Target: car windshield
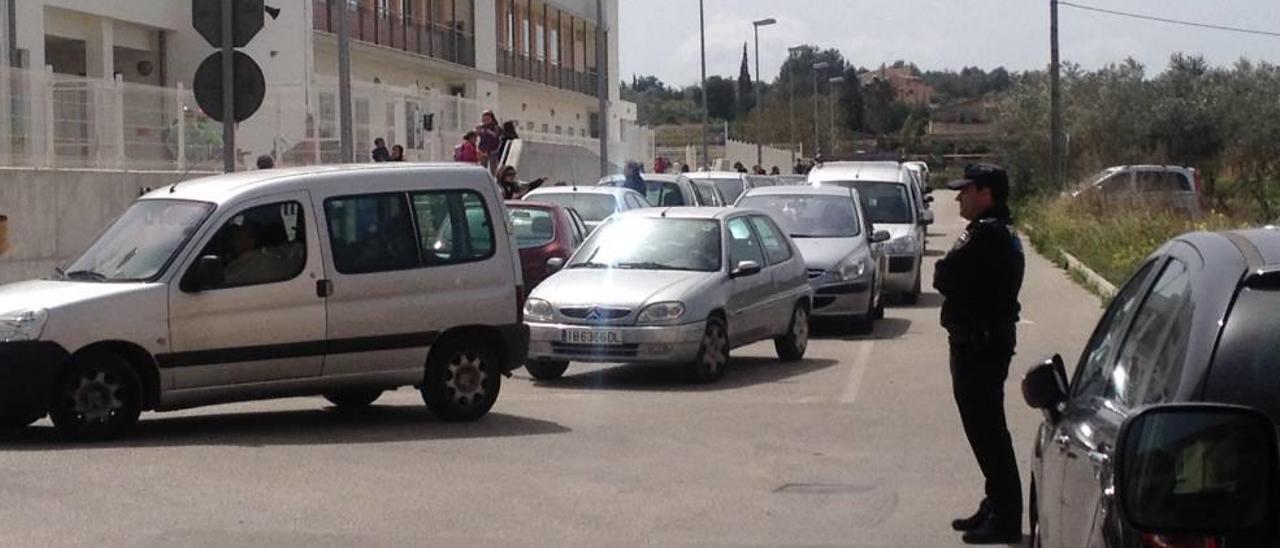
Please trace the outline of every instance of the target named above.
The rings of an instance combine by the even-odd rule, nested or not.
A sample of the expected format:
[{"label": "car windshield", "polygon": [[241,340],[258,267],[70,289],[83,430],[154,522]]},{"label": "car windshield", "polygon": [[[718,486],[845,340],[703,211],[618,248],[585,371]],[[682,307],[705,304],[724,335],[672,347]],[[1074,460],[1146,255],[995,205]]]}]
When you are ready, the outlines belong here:
[{"label": "car windshield", "polygon": [[793,237],[802,238],[831,238],[854,237],[861,233],[855,209],[851,198],[834,196],[800,195],[749,195],[741,200],[737,206],[758,209],[769,214],[781,228]]},{"label": "car windshield", "polygon": [[715,179],[708,179],[719,189],[725,200],[729,203],[734,203],[744,191],[742,179],[736,178],[731,179],[725,178],[717,178]]},{"label": "car windshield", "polygon": [[65,278],[90,281],[138,281],[149,280],[160,274],[183,244],[197,229],[213,208],[212,204],[188,201],[168,200],[143,200],[134,203],[82,254],[63,270]]},{"label": "car windshield", "polygon": [[656,270],[718,271],[721,267],[721,235],[719,222],[714,220],[635,217],[616,219],[604,225],[593,234],[573,256],[567,268],[606,268]]},{"label": "car windshield", "polygon": [[526,201],[556,204],[566,208],[575,208],[586,222],[597,222],[602,221],[617,211],[617,200],[613,195],[582,192],[567,191],[569,192],[541,193],[526,197]]},{"label": "car windshield", "polygon": [[872,224],[912,224],[912,214],[907,186],[901,183],[866,181],[830,181],[821,184],[857,189],[864,208]]},{"label": "car windshield", "polygon": [[555,234],[555,223],[551,211],[543,208],[512,206],[510,212],[517,242],[517,246],[522,249],[535,248],[545,245],[554,240]]}]

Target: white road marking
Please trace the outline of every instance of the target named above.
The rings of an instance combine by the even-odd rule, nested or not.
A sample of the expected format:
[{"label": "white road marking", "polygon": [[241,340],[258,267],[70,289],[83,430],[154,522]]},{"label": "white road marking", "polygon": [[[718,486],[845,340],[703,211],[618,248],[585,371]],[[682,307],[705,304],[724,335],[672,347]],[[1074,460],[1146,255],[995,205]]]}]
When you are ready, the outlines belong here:
[{"label": "white road marking", "polygon": [[840,398],[840,403],[851,404],[855,402],[864,376],[867,369],[874,344],[874,341],[866,341],[859,349],[853,363],[848,382]]}]

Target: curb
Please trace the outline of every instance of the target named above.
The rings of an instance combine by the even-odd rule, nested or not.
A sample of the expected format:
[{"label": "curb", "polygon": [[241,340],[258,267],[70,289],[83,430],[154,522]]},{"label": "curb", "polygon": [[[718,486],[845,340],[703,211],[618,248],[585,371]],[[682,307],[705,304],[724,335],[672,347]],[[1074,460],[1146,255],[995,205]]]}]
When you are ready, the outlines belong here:
[{"label": "curb", "polygon": [[1068,270],[1077,273],[1083,277],[1087,283],[1091,285],[1100,293],[1104,300],[1108,300],[1114,297],[1119,290],[1113,284],[1098,274],[1082,262],[1067,252],[1059,250],[1059,252],[1067,264]]}]

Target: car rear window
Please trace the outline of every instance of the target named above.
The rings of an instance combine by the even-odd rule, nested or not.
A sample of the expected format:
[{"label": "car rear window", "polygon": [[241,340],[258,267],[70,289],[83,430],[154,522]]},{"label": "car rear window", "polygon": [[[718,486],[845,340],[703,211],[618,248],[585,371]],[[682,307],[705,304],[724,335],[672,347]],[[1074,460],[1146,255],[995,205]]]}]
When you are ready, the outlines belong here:
[{"label": "car rear window", "polygon": [[1280,289],[1258,289],[1246,288],[1241,291],[1225,325],[1219,345],[1212,363],[1205,399],[1210,401],[1255,407],[1268,415],[1274,423],[1280,424],[1280,362],[1280,316]]},{"label": "car rear window", "polygon": [[577,192],[561,192],[536,194],[525,197],[526,201],[556,204],[566,208],[576,209],[585,221],[595,222],[604,220],[617,211],[617,203],[614,195]]},{"label": "car rear window", "polygon": [[744,191],[742,179],[738,178],[729,179],[727,178],[719,178],[715,179],[707,179],[711,182],[719,189],[725,200],[729,203],[734,203]]},{"label": "car rear window", "polygon": [[510,210],[518,247],[522,249],[541,247],[553,241],[555,234],[555,227],[554,218],[549,210],[538,208],[515,207]]}]

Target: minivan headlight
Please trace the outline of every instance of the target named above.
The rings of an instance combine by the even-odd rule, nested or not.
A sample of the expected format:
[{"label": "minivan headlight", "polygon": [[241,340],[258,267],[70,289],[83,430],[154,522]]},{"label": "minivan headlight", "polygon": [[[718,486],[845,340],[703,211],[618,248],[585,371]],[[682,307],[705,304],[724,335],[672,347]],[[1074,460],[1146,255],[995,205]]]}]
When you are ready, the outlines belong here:
[{"label": "minivan headlight", "polygon": [[855,256],[843,261],[835,270],[837,278],[841,281],[848,281],[862,278],[866,273],[866,262],[860,257]]},{"label": "minivan headlight", "polygon": [[679,302],[660,302],[645,307],[640,313],[637,318],[637,323],[654,323],[671,321],[679,319],[685,312],[685,306]]},{"label": "minivan headlight", "polygon": [[17,342],[38,340],[42,334],[48,315],[47,310],[43,309],[36,310],[24,310],[0,314],[0,342]]},{"label": "minivan headlight", "polygon": [[886,247],[886,252],[893,254],[913,254],[916,250],[916,244],[913,235],[907,235],[889,241]]},{"label": "minivan headlight", "polygon": [[524,315],[526,320],[538,322],[551,321],[554,315],[554,310],[552,306],[549,302],[542,299],[531,298],[526,301],[524,308]]}]

